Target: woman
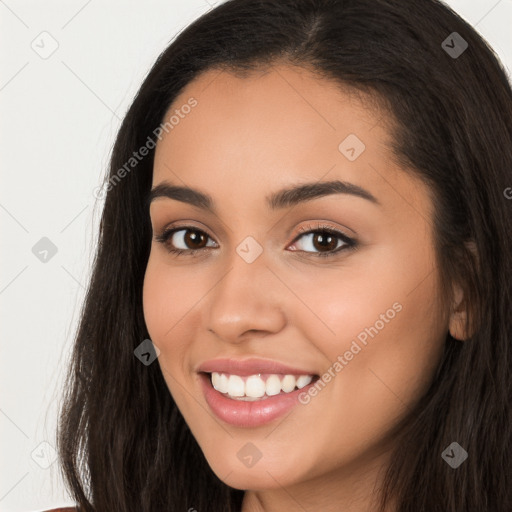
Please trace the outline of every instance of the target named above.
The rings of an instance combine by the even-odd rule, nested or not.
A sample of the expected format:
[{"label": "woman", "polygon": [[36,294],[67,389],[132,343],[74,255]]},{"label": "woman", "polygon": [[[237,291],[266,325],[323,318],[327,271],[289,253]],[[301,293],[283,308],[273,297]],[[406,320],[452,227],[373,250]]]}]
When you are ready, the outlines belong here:
[{"label": "woman", "polygon": [[354,511],[508,511],[512,509],[511,347],[512,243],[510,238],[512,169],[512,91],[502,66],[476,32],[446,6],[434,0],[283,0],[229,0],[195,21],[162,53],[143,83],[121,126],[113,151],[94,270],[80,322],[58,434],[60,458],[69,489],[80,510],[105,511],[195,510],[200,511],[347,510]]}]

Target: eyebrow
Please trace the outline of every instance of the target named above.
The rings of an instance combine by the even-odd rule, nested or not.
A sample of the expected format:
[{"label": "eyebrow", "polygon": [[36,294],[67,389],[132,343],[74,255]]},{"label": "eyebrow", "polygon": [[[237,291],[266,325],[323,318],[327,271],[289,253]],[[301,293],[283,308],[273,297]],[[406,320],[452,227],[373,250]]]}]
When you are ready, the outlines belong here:
[{"label": "eyebrow", "polygon": [[[377,205],[381,205],[377,198],[368,191],[361,187],[354,184],[337,180],[330,181],[307,183],[283,189],[273,193],[265,198],[269,209],[274,210],[281,209],[294,206],[298,204],[318,198],[336,194],[346,194],[362,198],[371,202]],[[177,200],[211,212],[216,214],[215,203],[212,197],[198,190],[189,187],[173,185],[165,180],[153,188],[150,192],[148,199],[148,204],[158,198],[167,198]]]}]

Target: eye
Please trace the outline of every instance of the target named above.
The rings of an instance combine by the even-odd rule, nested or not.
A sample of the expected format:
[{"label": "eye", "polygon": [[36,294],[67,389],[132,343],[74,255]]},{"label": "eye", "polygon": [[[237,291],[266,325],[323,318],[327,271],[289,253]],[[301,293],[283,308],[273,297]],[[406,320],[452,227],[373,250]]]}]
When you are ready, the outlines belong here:
[{"label": "eye", "polygon": [[[207,233],[193,226],[182,226],[178,228],[170,228],[155,236],[156,241],[164,245],[170,253],[174,253],[178,255],[186,253],[191,256],[201,249],[212,247],[207,244],[207,240],[211,239]],[[217,247],[214,242],[213,247]]]},{"label": "eye", "polygon": [[357,247],[357,242],[340,231],[327,225],[319,225],[313,226],[309,225],[298,230],[303,233],[294,239],[294,245],[297,245],[297,240],[306,239],[301,252],[319,251],[313,254],[314,256],[323,257],[335,256],[343,250],[354,249]]},{"label": "eye", "polygon": [[[324,257],[335,256],[340,252],[344,250],[355,249],[357,246],[357,242],[340,231],[330,226],[318,224],[316,226],[310,225],[299,229],[300,235],[294,239],[292,247],[295,246],[292,251],[306,252],[316,257]],[[193,226],[181,226],[165,229],[162,233],[155,235],[155,240],[165,246],[168,252],[178,255],[195,256],[204,249],[208,249],[218,246],[205,231]],[[305,247],[297,250],[297,245]],[[302,239],[306,242],[296,243]],[[209,244],[208,240],[214,243]]]}]

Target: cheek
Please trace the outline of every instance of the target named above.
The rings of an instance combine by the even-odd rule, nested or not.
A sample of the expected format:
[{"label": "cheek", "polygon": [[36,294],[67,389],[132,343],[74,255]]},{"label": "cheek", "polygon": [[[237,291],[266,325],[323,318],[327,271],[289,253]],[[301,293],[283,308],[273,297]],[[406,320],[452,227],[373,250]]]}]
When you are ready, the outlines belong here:
[{"label": "cheek", "polygon": [[[342,404],[337,413],[341,416],[350,414],[367,424],[380,421],[386,423],[401,414],[426,391],[441,356],[447,329],[445,318],[438,309],[439,300],[436,272],[432,272],[431,259],[428,255],[421,257],[417,255],[407,265],[399,263],[404,260],[393,253],[383,251],[377,259],[380,264],[364,266],[365,272],[355,270],[343,274],[344,278],[326,285],[324,295],[318,295],[315,305],[332,331],[330,336],[315,336],[312,329],[309,334],[315,339],[330,363],[328,370],[333,374],[331,391],[337,396],[336,402]],[[356,420],[353,425],[362,424]]]},{"label": "cheek", "polygon": [[157,343],[168,345],[170,340],[175,339],[175,334],[179,329],[181,322],[187,323],[189,316],[194,315],[194,306],[198,301],[202,291],[199,279],[192,273],[186,271],[182,268],[168,266],[160,256],[154,256],[150,255],[144,279],[143,290],[143,310],[147,328],[152,340]]},{"label": "cheek", "polygon": [[336,375],[343,373],[344,382],[339,391],[347,394],[342,401],[361,395],[376,403],[386,393],[400,404],[395,394],[405,401],[414,399],[424,390],[439,360],[448,326],[438,306],[439,302],[437,276],[431,251],[411,250],[408,245],[395,244],[368,251],[368,258],[361,253],[354,264],[329,272],[317,273],[313,288],[307,276],[295,283],[296,295],[308,298],[309,312],[295,320],[305,335],[325,356],[325,369]]},{"label": "cheek", "polygon": [[173,299],[171,295],[168,291],[173,289],[166,286],[166,274],[158,271],[158,265],[155,264],[150,257],[145,274],[143,286],[143,311],[147,329],[153,342],[158,345],[168,327],[166,325],[173,310],[171,306]]},{"label": "cheek", "polygon": [[203,274],[191,271],[184,265],[170,265],[165,258],[158,254],[150,254],[143,285],[143,311],[146,325],[150,338],[160,351],[158,361],[167,384],[176,401],[180,403],[180,398],[185,381],[189,376],[192,364],[191,359],[193,352],[193,340],[198,338],[201,327],[201,311],[202,301],[211,286]]},{"label": "cheek", "polygon": [[185,287],[176,282],[177,272],[170,272],[170,268],[163,264],[156,258],[152,259],[150,255],[145,275],[143,287],[143,310],[146,325],[150,338],[160,351],[159,356],[157,360],[169,390],[176,400],[175,394],[180,386],[175,385],[176,381],[182,383],[186,350],[186,339],[180,332],[183,323],[179,321],[185,314],[188,302],[187,297],[187,291],[190,287]]},{"label": "cheek", "polygon": [[171,270],[163,261],[150,255],[143,283],[143,310],[146,325],[150,338],[160,351],[159,356],[157,360],[169,391],[178,405],[184,407],[180,391],[185,384],[184,379],[184,365],[186,360],[187,344],[187,339],[180,330],[183,326],[180,320],[190,308],[187,296],[190,288],[179,282],[179,273]]}]

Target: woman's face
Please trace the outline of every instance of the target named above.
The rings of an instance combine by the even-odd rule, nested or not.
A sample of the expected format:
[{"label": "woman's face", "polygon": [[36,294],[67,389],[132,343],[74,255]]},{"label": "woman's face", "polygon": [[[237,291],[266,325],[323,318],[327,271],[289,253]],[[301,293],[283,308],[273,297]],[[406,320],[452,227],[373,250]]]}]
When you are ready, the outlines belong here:
[{"label": "woman's face", "polygon": [[[433,242],[432,205],[428,189],[393,161],[387,116],[331,84],[297,68],[280,65],[242,79],[225,72],[207,71],[183,90],[164,119],[175,114],[173,125],[157,144],[152,184],[192,188],[196,193],[164,191],[154,195],[150,209],[154,237],[174,228],[165,242],[153,239],[144,284],[144,314],[150,337],[160,351],[158,360],[168,388],[215,474],[227,484],[238,489],[277,489],[365,471],[383,459],[392,442],[388,434],[427,389],[435,371],[449,325],[449,316],[442,310]],[[209,196],[210,204],[193,200],[197,193]],[[214,369],[216,388],[209,382]],[[252,395],[252,400],[241,400],[240,395]],[[182,249],[182,255],[168,249]],[[229,359],[231,366],[218,361]]]}]

